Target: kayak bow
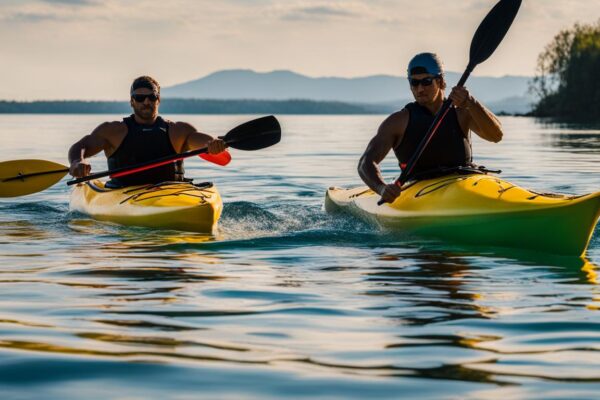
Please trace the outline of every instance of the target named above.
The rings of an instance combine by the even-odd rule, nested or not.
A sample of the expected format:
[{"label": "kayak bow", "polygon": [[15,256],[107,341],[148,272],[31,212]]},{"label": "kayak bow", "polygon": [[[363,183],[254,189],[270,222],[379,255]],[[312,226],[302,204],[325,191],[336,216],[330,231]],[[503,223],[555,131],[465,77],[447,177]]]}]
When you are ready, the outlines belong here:
[{"label": "kayak bow", "polygon": [[378,205],[379,195],[365,187],[350,189],[331,188],[326,192],[325,207],[327,212],[345,211],[389,229],[461,243],[528,249],[556,254],[582,256],[589,242],[600,214],[600,192],[581,196],[571,196],[559,194],[543,194],[530,191],[492,175],[478,174],[467,175],[453,174],[442,177],[407,184],[401,194],[392,204]]}]

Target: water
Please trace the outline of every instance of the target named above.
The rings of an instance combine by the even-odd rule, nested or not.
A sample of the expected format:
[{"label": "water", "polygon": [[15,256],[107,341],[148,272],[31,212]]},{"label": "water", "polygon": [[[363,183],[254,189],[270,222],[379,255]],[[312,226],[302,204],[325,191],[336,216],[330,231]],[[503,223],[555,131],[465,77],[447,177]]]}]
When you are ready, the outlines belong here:
[{"label": "water", "polygon": [[[26,198],[0,199],[0,399],[208,398],[222,399],[339,398],[597,398],[600,385],[600,295],[596,264],[600,263],[600,234],[596,232],[585,260],[494,249],[461,249],[438,243],[425,243],[386,234],[350,218],[327,216],[321,208],[326,187],[357,185],[356,161],[384,116],[280,116],[284,139],[276,147],[256,152],[232,151],[233,160],[228,167],[217,167],[197,159],[186,162],[190,177],[217,182],[225,202],[224,214],[216,237],[124,227],[98,222],[68,212],[68,189],[63,183]],[[583,193],[600,190],[600,130],[539,124],[530,118],[502,118],[506,138],[497,145],[474,139],[476,163],[504,170],[502,177],[535,190]],[[104,116],[1,115],[0,160],[38,158],[64,162],[68,146],[108,117]],[[206,132],[220,134],[254,116],[174,116]],[[387,157],[383,172],[390,180],[396,172],[394,159]],[[102,156],[92,160],[95,171],[106,169]]]}]

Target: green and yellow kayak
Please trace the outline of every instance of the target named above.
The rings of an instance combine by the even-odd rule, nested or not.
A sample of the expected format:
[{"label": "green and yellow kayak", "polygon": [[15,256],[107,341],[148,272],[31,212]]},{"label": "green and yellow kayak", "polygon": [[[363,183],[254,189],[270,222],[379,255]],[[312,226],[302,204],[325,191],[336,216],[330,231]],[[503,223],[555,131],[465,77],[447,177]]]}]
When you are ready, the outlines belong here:
[{"label": "green and yellow kayak", "polygon": [[178,230],[203,233],[213,233],[222,211],[222,201],[220,195],[215,186],[211,183],[196,185],[184,182],[165,182],[160,184],[136,186],[114,189],[106,188],[104,182],[97,180],[77,185],[71,193],[70,204],[70,210],[86,214],[97,220],[109,221],[125,225]]},{"label": "green and yellow kayak", "polygon": [[492,175],[480,174],[453,174],[436,178],[413,182],[405,185],[401,195],[391,204],[376,205],[381,196],[365,187],[351,189],[331,188],[326,192],[325,207],[328,212],[345,211],[384,227],[417,235],[470,244],[520,248],[565,255],[583,255],[600,216],[600,192],[578,196],[532,192]]}]

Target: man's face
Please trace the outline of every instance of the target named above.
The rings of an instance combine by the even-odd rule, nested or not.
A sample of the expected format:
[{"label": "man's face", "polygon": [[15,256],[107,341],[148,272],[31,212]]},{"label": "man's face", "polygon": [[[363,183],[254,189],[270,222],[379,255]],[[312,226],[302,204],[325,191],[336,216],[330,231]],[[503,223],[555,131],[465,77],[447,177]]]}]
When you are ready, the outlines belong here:
[{"label": "man's face", "polygon": [[146,88],[138,88],[133,93],[130,100],[131,107],[133,108],[135,114],[142,119],[147,120],[155,119],[158,115],[158,107],[160,103],[160,97],[150,89]]},{"label": "man's face", "polygon": [[419,104],[424,105],[432,103],[441,92],[440,79],[431,74],[424,73],[420,74],[412,74],[409,79],[410,87],[413,95],[415,99]]}]

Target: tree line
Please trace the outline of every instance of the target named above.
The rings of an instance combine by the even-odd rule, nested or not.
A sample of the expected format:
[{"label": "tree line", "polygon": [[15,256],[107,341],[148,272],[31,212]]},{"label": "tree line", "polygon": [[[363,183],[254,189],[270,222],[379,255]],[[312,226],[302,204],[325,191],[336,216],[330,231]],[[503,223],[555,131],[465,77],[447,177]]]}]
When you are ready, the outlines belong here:
[{"label": "tree line", "polygon": [[[274,101],[264,100],[222,100],[200,99],[185,99],[165,98],[161,100],[160,111],[164,114],[373,114],[386,111],[367,106],[338,102],[327,101],[293,100]],[[34,101],[30,102],[0,101],[0,113],[64,114],[114,114],[131,113],[129,102],[119,101],[68,101]]]},{"label": "tree line", "polygon": [[533,115],[541,117],[553,117],[561,120],[582,121],[600,121],[600,80],[598,76],[600,72],[600,20],[595,24],[575,24],[572,28],[561,31],[546,47],[538,58],[536,74],[531,84],[531,91],[537,96],[538,100],[533,109]]}]

